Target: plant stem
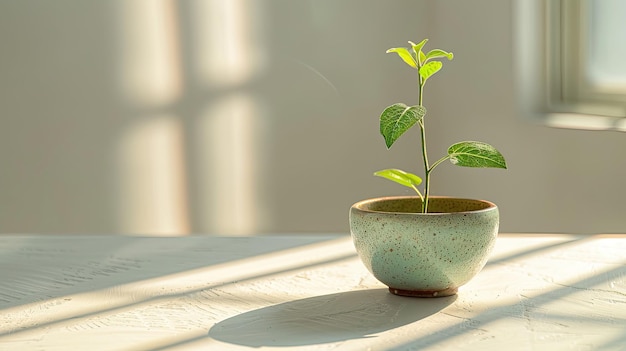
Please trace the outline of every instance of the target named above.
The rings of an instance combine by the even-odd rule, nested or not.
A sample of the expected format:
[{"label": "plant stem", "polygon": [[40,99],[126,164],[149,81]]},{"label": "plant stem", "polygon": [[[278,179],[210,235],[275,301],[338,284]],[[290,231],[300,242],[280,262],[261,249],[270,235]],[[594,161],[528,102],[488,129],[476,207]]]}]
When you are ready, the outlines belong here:
[{"label": "plant stem", "polygon": [[[422,200],[422,213],[427,213],[428,209],[429,192],[430,178],[430,168],[427,153],[426,144],[425,127],[424,116],[419,122],[420,129],[421,135],[421,145],[424,167],[424,172],[425,176],[424,183],[424,194]],[[423,107],[423,99],[424,81],[419,73],[419,66],[418,69],[419,95],[418,104]]]},{"label": "plant stem", "polygon": [[412,186],[413,188],[419,196],[423,204],[424,198],[422,194],[417,187],[413,186]]},{"label": "plant stem", "polygon": [[428,213],[428,206],[430,182],[430,171],[431,171],[428,160],[426,148],[425,131],[425,127],[423,122],[420,123],[422,147],[425,175],[424,184],[424,194],[422,204],[422,213]]},{"label": "plant stem", "polygon": [[450,159],[450,155],[446,155],[431,165],[429,172],[430,171],[434,170],[434,168],[440,164],[448,159]]}]

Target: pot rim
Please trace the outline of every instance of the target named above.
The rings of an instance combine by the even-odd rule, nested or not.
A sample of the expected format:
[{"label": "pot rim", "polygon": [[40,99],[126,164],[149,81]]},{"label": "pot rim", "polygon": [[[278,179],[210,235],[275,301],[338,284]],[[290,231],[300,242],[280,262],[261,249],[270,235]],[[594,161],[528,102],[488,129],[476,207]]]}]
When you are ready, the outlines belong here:
[{"label": "pot rim", "polygon": [[452,212],[430,212],[426,213],[416,212],[401,212],[379,211],[362,208],[366,205],[375,202],[381,202],[393,200],[416,199],[420,200],[420,196],[383,196],[372,198],[362,200],[352,205],[351,208],[359,211],[365,213],[395,214],[421,215],[430,216],[437,216],[455,214],[477,213],[489,211],[497,208],[496,204],[487,200],[449,196],[430,196],[429,199],[444,199],[468,201],[474,201],[489,205],[485,208],[476,210]]}]

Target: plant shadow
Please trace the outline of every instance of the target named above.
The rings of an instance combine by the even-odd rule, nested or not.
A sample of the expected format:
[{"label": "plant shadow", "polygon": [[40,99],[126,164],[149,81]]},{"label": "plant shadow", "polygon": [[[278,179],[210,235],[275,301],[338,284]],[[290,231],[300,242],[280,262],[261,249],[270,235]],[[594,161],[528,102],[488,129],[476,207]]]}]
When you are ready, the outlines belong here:
[{"label": "plant shadow", "polygon": [[456,296],[429,299],[400,297],[389,293],[387,289],[372,289],[325,295],[288,302],[251,311],[227,319],[213,326],[208,333],[210,337],[225,342],[253,347],[271,347],[298,346],[329,343],[354,339],[367,338],[374,334],[406,325],[418,321],[438,312],[456,301]]}]

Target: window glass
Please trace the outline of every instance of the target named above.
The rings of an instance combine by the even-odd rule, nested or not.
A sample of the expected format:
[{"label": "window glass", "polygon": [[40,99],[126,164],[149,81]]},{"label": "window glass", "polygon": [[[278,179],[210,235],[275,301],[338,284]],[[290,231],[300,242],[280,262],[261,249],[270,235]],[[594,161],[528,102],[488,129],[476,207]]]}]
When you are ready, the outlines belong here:
[{"label": "window glass", "polygon": [[621,90],[626,92],[626,1],[620,0],[604,0],[600,1],[588,1],[588,20],[588,60],[585,68],[588,82],[600,89]]}]

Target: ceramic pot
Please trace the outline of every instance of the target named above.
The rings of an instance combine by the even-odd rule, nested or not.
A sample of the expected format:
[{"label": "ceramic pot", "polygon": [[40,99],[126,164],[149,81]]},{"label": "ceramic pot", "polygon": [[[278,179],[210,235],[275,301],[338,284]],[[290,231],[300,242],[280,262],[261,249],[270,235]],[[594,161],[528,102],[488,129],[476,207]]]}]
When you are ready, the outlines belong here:
[{"label": "ceramic pot", "polygon": [[496,241],[499,223],[499,214],[497,206],[490,201],[443,197],[430,197],[428,214],[419,213],[422,203],[419,197],[385,197],[366,200],[354,204],[350,210],[350,226],[352,238],[359,257],[370,272],[380,281],[386,285],[393,294],[406,296],[429,297],[449,296],[457,293],[457,289],[476,275],[485,265]]}]

